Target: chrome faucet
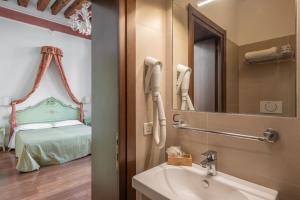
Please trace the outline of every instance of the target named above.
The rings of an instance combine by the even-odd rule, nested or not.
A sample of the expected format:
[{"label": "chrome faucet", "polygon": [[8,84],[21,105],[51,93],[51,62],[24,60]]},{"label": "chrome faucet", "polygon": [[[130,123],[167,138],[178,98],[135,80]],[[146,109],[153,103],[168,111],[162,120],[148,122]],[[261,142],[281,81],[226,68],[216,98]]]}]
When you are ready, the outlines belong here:
[{"label": "chrome faucet", "polygon": [[205,156],[206,158],[200,162],[200,165],[205,168],[207,168],[207,176],[213,176],[217,175],[216,165],[217,157],[217,153],[216,151],[212,151],[210,150],[205,152],[200,156]]}]

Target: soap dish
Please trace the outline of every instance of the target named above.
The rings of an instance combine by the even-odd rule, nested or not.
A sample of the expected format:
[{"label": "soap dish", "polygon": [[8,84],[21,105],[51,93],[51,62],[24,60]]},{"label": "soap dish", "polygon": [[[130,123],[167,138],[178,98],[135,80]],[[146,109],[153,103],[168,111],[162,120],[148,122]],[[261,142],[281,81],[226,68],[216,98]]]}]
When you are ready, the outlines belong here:
[{"label": "soap dish", "polygon": [[167,163],[168,165],[183,166],[192,166],[192,155],[190,154],[183,154],[185,155],[177,156],[168,156],[168,160]]}]

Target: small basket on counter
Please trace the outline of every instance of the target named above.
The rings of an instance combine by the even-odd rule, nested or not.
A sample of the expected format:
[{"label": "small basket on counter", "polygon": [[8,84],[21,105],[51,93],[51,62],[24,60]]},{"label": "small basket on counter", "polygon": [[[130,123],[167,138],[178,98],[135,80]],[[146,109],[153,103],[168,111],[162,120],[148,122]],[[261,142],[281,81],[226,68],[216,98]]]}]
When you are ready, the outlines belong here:
[{"label": "small basket on counter", "polygon": [[170,155],[169,154],[167,163],[168,165],[183,166],[192,166],[192,155],[190,154],[185,154],[178,156]]}]

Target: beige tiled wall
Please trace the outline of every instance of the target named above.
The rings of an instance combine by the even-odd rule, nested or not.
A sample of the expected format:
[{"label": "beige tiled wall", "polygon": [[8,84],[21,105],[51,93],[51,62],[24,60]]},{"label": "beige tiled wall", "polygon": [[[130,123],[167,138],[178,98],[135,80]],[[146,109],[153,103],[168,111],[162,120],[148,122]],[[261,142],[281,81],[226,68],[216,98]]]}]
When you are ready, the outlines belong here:
[{"label": "beige tiled wall", "polygon": [[[237,177],[275,189],[279,191],[280,200],[296,200],[300,199],[300,159],[299,155],[300,149],[300,118],[289,118],[265,116],[261,116],[237,114],[226,114],[176,111],[172,110],[172,91],[167,91],[167,95],[168,109],[172,111],[168,113],[167,146],[176,145],[181,145],[185,151],[192,153],[195,163],[199,163],[201,153],[208,149],[217,151],[219,155],[218,160],[218,170]],[[267,128],[271,127],[280,132],[280,139],[278,143],[274,144],[266,144],[258,142],[204,134],[198,134],[191,131],[179,131],[171,127],[172,114],[180,113],[183,119],[193,126],[198,127],[216,130],[223,130],[254,135],[259,135]],[[167,88],[172,87],[172,72],[168,68],[167,77]],[[297,91],[298,95],[300,82],[299,78],[300,70],[297,70]],[[171,49],[171,42],[167,42],[168,46],[167,49]],[[172,16],[170,13],[168,23],[172,21]],[[173,59],[169,54],[167,59]],[[300,36],[298,27],[297,37]],[[300,114],[298,106],[297,111],[298,115]],[[300,48],[299,42],[296,48]],[[297,102],[299,106],[299,97]],[[298,63],[297,69],[300,68]],[[300,54],[297,54],[298,59]],[[298,3],[298,10],[300,5]]]},{"label": "beige tiled wall", "polygon": [[274,46],[280,48],[282,45],[291,44],[292,48],[295,49],[296,41],[295,35],[291,35],[282,37],[240,46],[239,51],[239,113],[260,113],[259,106],[261,101],[282,101],[283,105],[283,113],[279,116],[295,116],[295,103],[296,95],[295,97],[296,73],[296,63],[294,59],[288,59],[280,61],[261,64],[247,64],[245,61],[244,56],[246,52],[255,51],[269,48]]},{"label": "beige tiled wall", "polygon": [[[152,121],[152,99],[151,95],[144,95],[144,58],[147,56],[151,56],[162,61],[163,64],[161,82],[161,93],[165,105],[166,103],[166,71],[167,67],[166,54],[166,40],[167,36],[166,29],[167,5],[165,0],[136,0],[136,65],[137,69],[136,74],[136,78],[137,82],[136,87],[137,94],[136,101],[137,102],[136,109],[136,119],[137,117],[136,126],[136,157],[137,161],[136,165],[138,173],[154,166],[164,161],[164,150],[158,150],[153,143],[152,136],[143,136],[143,123]],[[137,199],[144,199],[141,194],[137,194]]]},{"label": "beige tiled wall", "polygon": [[227,39],[226,46],[226,112],[231,113],[237,113],[239,112],[238,108],[239,102],[239,98],[238,94],[239,90],[239,81],[238,60],[238,55],[239,49],[238,45],[231,41],[231,40]]},{"label": "beige tiled wall", "polygon": [[[185,8],[174,3],[172,8],[173,12],[173,36],[173,46],[172,50],[173,54],[173,77],[177,77],[177,72],[176,68],[178,64],[182,64],[183,65],[188,66],[188,16]],[[180,108],[181,99],[180,96],[176,94],[176,87],[173,87],[173,107],[176,108]],[[173,85],[176,85],[176,78],[174,78],[173,81]]]}]

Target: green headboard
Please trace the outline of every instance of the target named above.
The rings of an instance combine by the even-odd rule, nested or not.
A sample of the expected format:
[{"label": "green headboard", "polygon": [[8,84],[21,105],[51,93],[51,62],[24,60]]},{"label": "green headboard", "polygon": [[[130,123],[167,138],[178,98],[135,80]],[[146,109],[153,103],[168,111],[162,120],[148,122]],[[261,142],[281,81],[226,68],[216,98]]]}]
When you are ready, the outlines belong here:
[{"label": "green headboard", "polygon": [[27,107],[26,109],[16,111],[16,119],[17,125],[23,124],[34,123],[38,123],[51,122],[67,120],[78,120],[80,117],[80,109],[78,108],[72,107],[71,105],[67,105],[58,100],[53,97],[51,97],[46,99],[34,106]]}]

